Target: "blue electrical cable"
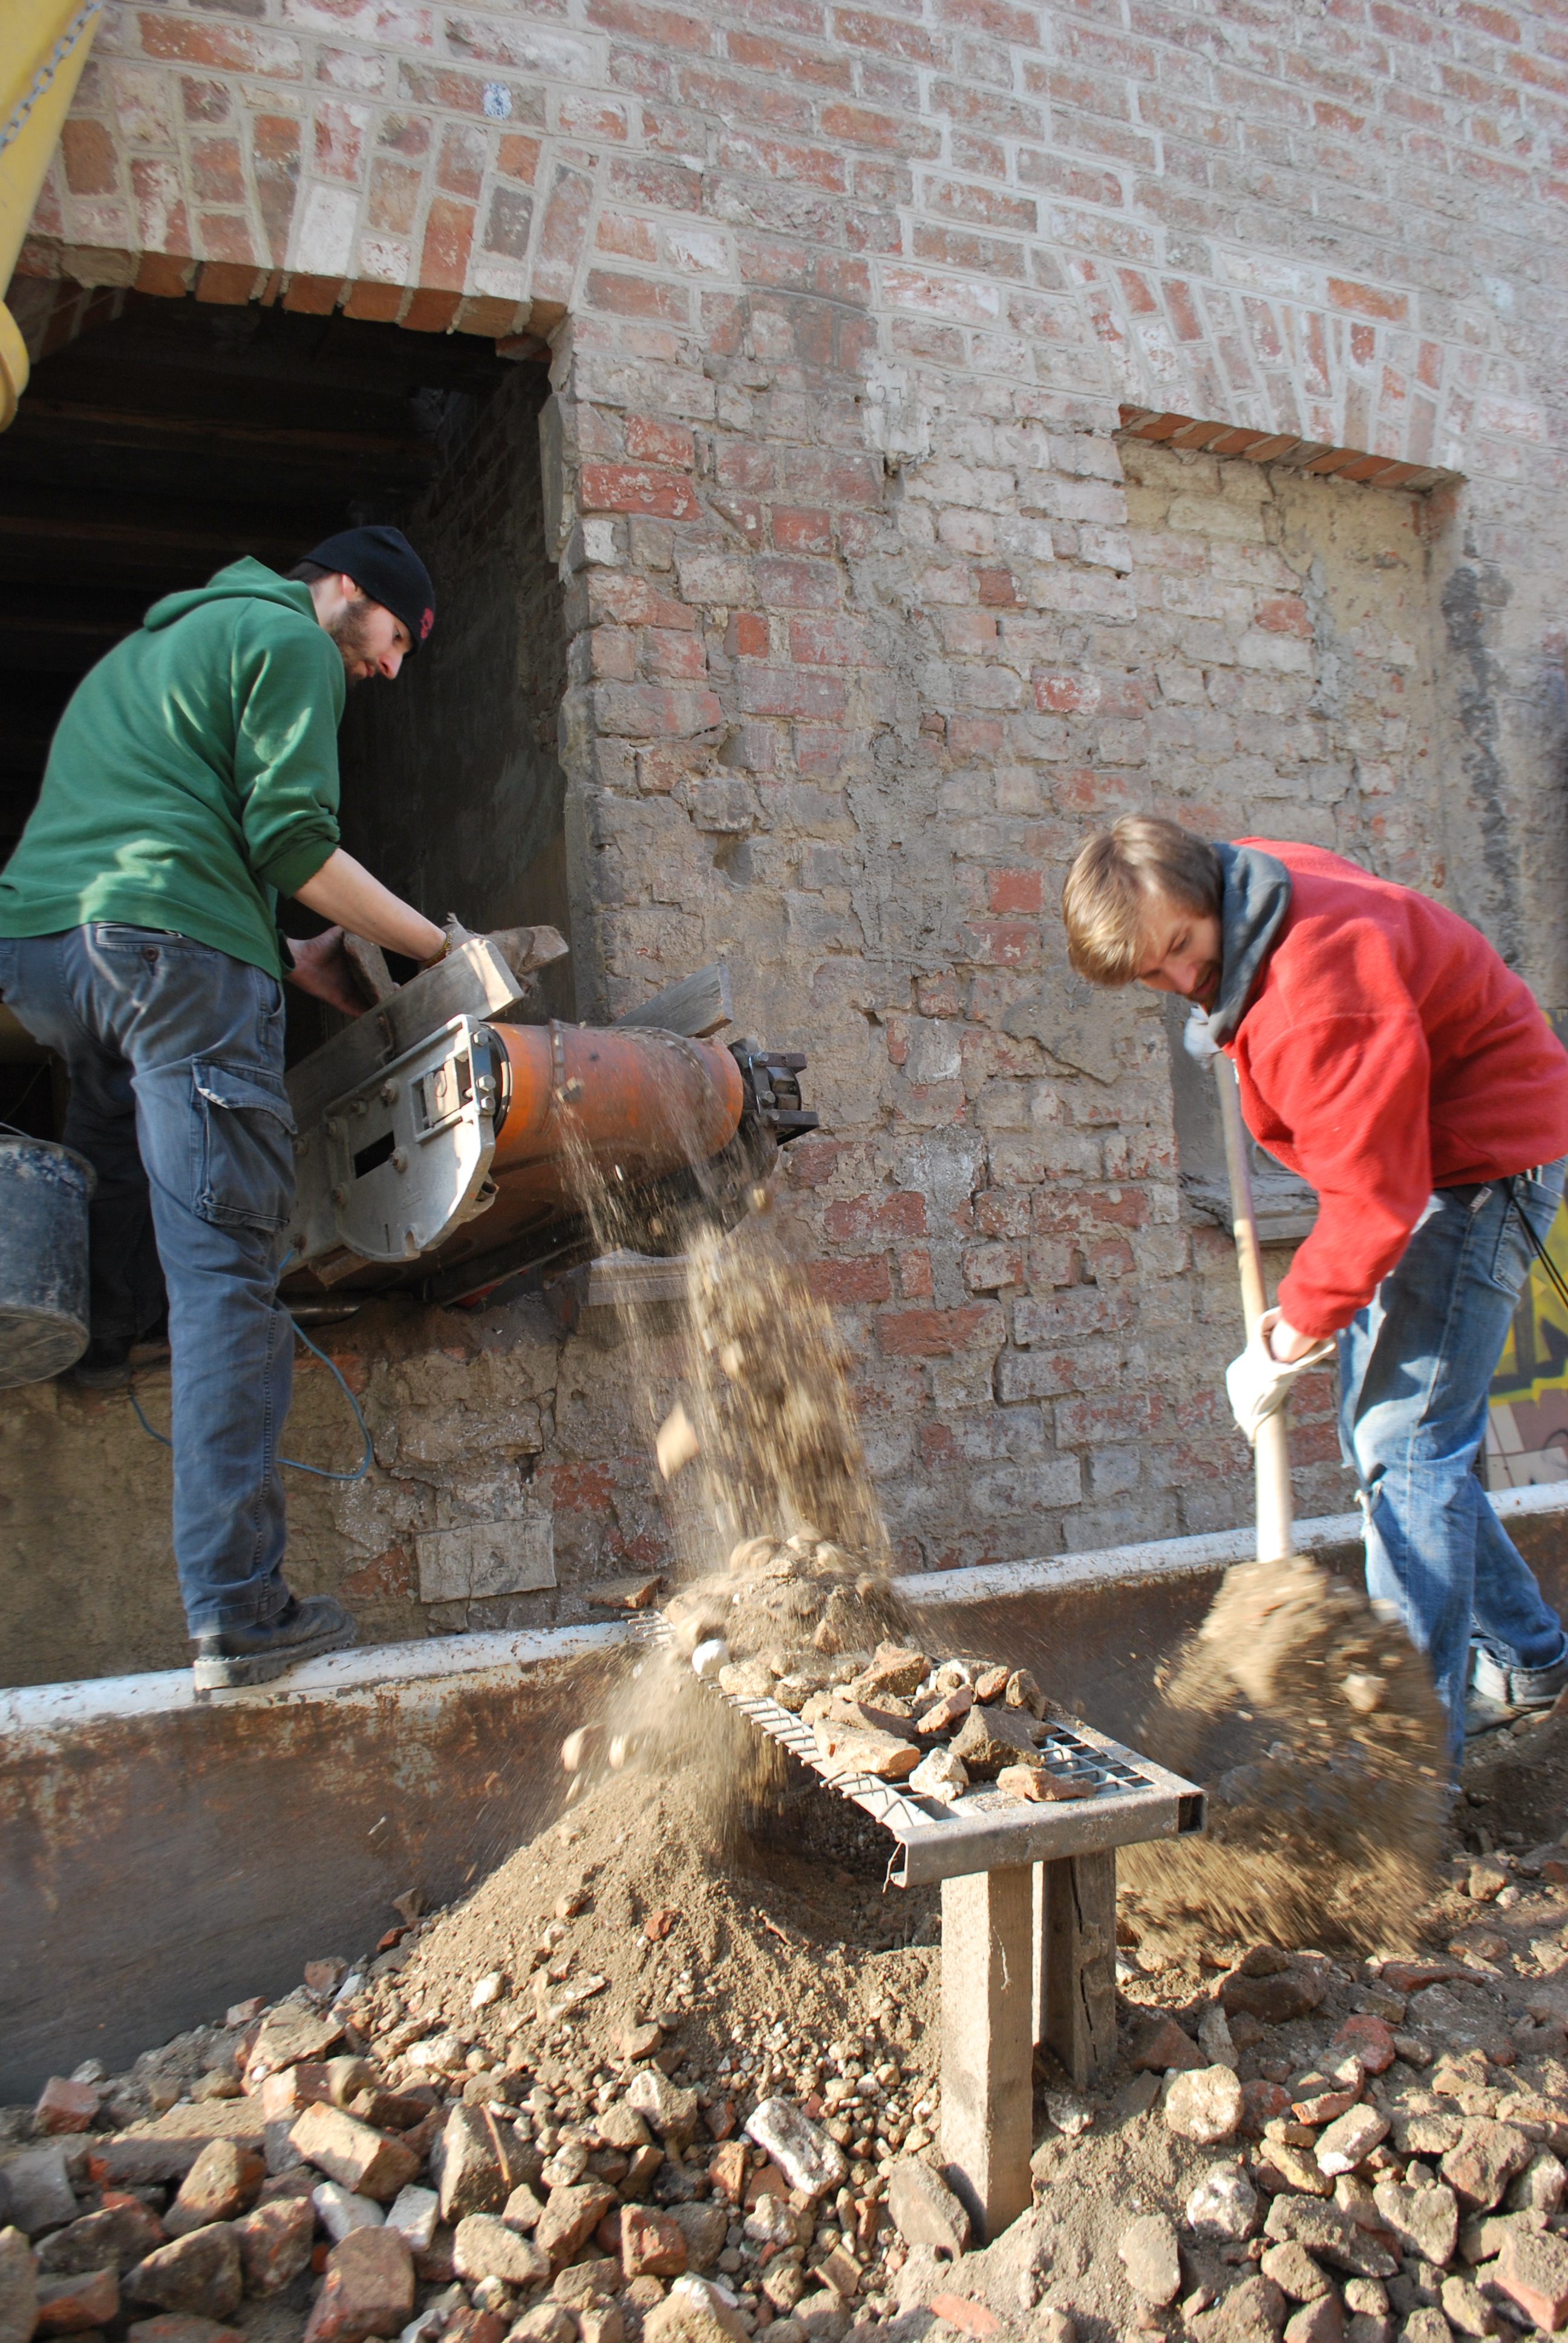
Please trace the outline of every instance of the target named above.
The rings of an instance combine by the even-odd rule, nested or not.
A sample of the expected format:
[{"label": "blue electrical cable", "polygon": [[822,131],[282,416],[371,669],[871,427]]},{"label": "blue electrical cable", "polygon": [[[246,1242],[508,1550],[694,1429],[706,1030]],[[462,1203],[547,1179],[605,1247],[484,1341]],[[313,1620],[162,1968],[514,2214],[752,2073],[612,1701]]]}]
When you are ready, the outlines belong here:
[{"label": "blue electrical cable", "polygon": [[[335,1362],[314,1342],[291,1314],[295,1332],[309,1351],[327,1366],[346,1395],[364,1444],[362,1458],[357,1469],[351,1472],[335,1472],[281,1455],[276,1460],[279,1464],[337,1483],[352,1483],[365,1478],[373,1460],[373,1443],[354,1393]],[[131,1386],[130,1402],[144,1430],[157,1443],[172,1449],[172,1441],[150,1425]],[[286,1265],[289,1254],[280,1265],[279,1274]]]}]

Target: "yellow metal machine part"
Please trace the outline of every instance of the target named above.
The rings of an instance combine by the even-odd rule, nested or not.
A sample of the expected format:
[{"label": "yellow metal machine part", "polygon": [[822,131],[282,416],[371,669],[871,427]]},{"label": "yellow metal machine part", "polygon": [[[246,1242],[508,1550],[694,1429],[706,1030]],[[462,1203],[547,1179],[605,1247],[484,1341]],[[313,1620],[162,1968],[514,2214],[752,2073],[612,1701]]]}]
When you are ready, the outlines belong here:
[{"label": "yellow metal machine part", "polygon": [[[0,285],[8,285],[51,158],[55,151],[103,9],[103,0],[5,0],[0,10]],[[0,430],[9,427],[29,376],[29,357],[23,337],[8,308],[0,302]]]}]

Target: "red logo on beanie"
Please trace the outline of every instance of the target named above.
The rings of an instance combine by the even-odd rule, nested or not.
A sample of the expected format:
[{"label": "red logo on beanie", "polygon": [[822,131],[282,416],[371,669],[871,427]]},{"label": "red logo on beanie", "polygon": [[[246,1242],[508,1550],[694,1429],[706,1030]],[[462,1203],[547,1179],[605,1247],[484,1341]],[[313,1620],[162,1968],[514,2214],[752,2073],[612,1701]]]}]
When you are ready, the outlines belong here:
[{"label": "red logo on beanie", "polygon": [[434,609],[427,607],[423,611],[419,626],[419,639],[422,643],[427,639],[434,623]]}]

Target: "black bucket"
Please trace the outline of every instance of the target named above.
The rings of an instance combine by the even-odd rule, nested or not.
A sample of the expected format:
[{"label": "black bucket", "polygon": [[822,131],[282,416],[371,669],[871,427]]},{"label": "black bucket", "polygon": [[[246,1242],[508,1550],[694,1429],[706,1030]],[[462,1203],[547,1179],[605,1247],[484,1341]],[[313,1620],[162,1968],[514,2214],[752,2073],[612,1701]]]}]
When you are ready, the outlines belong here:
[{"label": "black bucket", "polygon": [[44,1380],[65,1371],[81,1356],[88,1339],[88,1204],[96,1176],[84,1158],[65,1147],[30,1138],[0,1136],[0,1389]]}]

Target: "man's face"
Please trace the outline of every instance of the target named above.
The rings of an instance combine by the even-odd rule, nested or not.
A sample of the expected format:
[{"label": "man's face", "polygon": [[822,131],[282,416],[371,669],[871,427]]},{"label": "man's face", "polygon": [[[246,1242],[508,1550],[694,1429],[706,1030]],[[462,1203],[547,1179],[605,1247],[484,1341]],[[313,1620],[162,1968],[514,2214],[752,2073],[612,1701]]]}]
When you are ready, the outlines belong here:
[{"label": "man's face", "polygon": [[348,600],[324,624],[340,650],[350,686],[375,677],[395,679],[411,647],[408,630],[388,609],[362,593],[354,580],[346,577],[340,581]]},{"label": "man's face", "polygon": [[1221,933],[1219,915],[1192,912],[1172,903],[1167,897],[1151,891],[1147,897],[1135,974],[1137,980],[1154,990],[1172,993],[1210,1010],[1218,997],[1221,975]]}]

